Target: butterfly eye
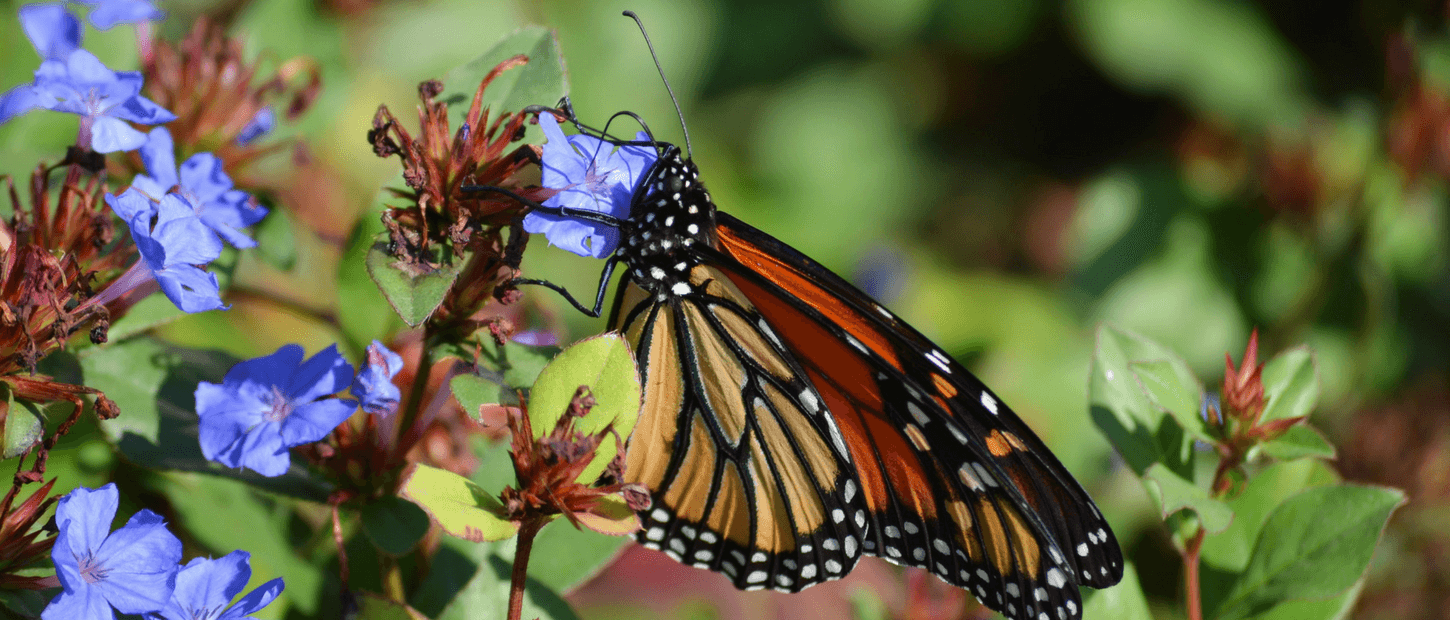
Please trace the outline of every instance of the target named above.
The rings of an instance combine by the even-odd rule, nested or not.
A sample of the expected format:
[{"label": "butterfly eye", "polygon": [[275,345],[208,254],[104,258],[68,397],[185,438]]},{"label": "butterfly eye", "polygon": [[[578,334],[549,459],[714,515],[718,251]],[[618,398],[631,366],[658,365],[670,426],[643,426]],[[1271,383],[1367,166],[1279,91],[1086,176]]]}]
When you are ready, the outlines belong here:
[{"label": "butterfly eye", "polygon": [[680,192],[683,188],[683,179],[678,176],[670,176],[666,181],[669,192]]}]

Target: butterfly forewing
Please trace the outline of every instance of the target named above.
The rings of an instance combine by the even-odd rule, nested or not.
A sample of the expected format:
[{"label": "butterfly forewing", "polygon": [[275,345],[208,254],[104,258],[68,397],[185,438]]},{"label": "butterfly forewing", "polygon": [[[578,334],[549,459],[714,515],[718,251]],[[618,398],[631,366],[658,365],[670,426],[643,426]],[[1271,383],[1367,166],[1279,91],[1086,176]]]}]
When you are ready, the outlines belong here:
[{"label": "butterfly forewing", "polygon": [[1013,617],[1036,618],[1039,613],[1075,615],[1080,607],[1075,585],[1109,586],[1121,577],[1122,559],[1115,540],[1088,496],[1027,427],[981,383],[923,337],[860,292],[809,259],[724,214],[718,214],[719,263],[782,334],[845,432],[876,524],[867,551],[899,563],[926,568],[951,583],[971,589],[985,603]]}]

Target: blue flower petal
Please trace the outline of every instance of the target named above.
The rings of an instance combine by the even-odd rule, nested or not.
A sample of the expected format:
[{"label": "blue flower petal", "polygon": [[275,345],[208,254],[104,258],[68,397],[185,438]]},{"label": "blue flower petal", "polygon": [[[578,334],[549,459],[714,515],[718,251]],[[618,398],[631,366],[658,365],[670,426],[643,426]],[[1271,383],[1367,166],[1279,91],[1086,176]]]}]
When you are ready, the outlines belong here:
[{"label": "blue flower petal", "polygon": [[223,310],[230,307],[219,298],[219,285],[216,275],[191,265],[174,265],[154,273],[163,293],[179,308],[188,314],[213,310]]},{"label": "blue flower petal", "polygon": [[[161,107],[154,102],[137,94],[123,100],[117,105],[109,110],[111,115],[121,119],[141,124],[153,125],[167,123],[176,120],[175,114]],[[119,74],[123,82],[131,78],[123,72]],[[135,78],[139,92],[140,75],[135,73]]]},{"label": "blue flower petal", "polygon": [[95,555],[95,561],[106,568],[107,576],[96,583],[113,607],[122,613],[139,614],[162,609],[171,598],[182,553],[182,545],[179,539],[165,528],[165,519],[150,510],[144,509],[132,516],[126,525],[111,534]]},{"label": "blue flower petal", "polygon": [[220,610],[227,606],[244,587],[250,578],[249,555],[246,551],[238,550],[220,558],[212,559],[197,557],[182,568],[177,575],[175,589],[171,600],[161,614],[170,620],[193,620],[186,610]]},{"label": "blue flower petal", "polygon": [[126,123],[118,119],[105,116],[99,116],[94,118],[91,130],[92,134],[91,149],[99,153],[124,152],[138,149],[145,141],[145,134],[133,128]]},{"label": "blue flower petal", "polygon": [[281,422],[280,435],[282,443],[288,446],[293,446],[320,441],[346,420],[356,411],[358,403],[349,399],[338,399],[334,398],[315,401],[298,406]]},{"label": "blue flower petal", "polygon": [[551,245],[582,256],[597,258],[602,258],[609,255],[617,245],[618,232],[602,223],[584,222],[560,216],[542,213],[536,211],[524,216],[524,230],[534,234],[543,233]]},{"label": "blue flower petal", "polygon": [[238,145],[244,146],[261,137],[271,132],[276,127],[276,115],[269,105],[260,109],[249,123],[240,130],[235,140]]},{"label": "blue flower petal", "polygon": [[88,16],[89,21],[99,30],[106,30],[118,24],[161,20],[166,16],[165,12],[158,10],[150,0],[106,0],[96,1],[85,2],[96,7]]},{"label": "blue flower petal", "polygon": [[392,380],[403,368],[403,361],[400,355],[390,350],[379,341],[374,340],[367,349],[367,361],[354,379],[349,389],[352,394],[358,398],[362,408],[369,413],[386,416],[391,414],[396,410],[402,393]]},{"label": "blue flower petal", "polygon": [[298,367],[286,383],[283,392],[289,399],[297,403],[311,402],[323,396],[336,393],[346,389],[351,382],[354,375],[354,368],[340,355],[335,344],[319,352]]},{"label": "blue flower petal", "polygon": [[224,170],[222,160],[211,153],[197,153],[189,158],[181,165],[179,173],[180,183],[204,203],[214,201],[233,187],[233,182]]},{"label": "blue flower petal", "polygon": [[168,190],[180,182],[175,159],[174,144],[171,134],[165,127],[156,127],[149,132],[145,143],[140,149],[139,154],[147,171],[147,175],[139,176],[133,181],[133,185],[144,178],[163,189],[157,194],[142,188],[155,199],[159,201]]},{"label": "blue flower petal", "polygon": [[185,198],[173,193],[163,197],[158,208],[157,219],[150,236],[165,247],[164,267],[206,264],[218,258],[223,248],[221,241],[196,215],[195,209]]},{"label": "blue flower petal", "polygon": [[240,460],[237,466],[248,468],[264,476],[275,477],[286,473],[290,466],[290,454],[283,444],[277,423],[267,423],[253,429],[246,435],[240,448]]},{"label": "blue flower petal", "polygon": [[284,591],[285,586],[282,578],[275,578],[258,587],[237,601],[235,605],[224,613],[219,620],[239,620],[266,606],[276,599]]},{"label": "blue flower petal", "polygon": [[77,590],[64,592],[52,599],[42,613],[41,620],[115,620],[115,613],[98,588],[85,587]]},{"label": "blue flower petal", "polygon": [[57,527],[68,535],[70,550],[76,556],[85,556],[101,546],[109,534],[119,502],[119,492],[113,482],[97,489],[78,488],[58,501],[55,515]]},{"label": "blue flower petal", "polygon": [[42,96],[31,84],[22,84],[11,89],[0,96],[0,125],[14,117],[40,107],[47,107],[47,102],[52,101],[50,97]]},{"label": "blue flower petal", "polygon": [[65,58],[73,51],[80,47],[82,36],[82,28],[78,19],[60,4],[35,4],[19,7],[19,19],[28,37],[43,59],[52,60]]},{"label": "blue flower petal", "polygon": [[230,388],[239,387],[248,383],[267,386],[284,385],[294,373],[303,360],[306,351],[298,344],[286,344],[270,355],[243,361],[232,367],[224,376],[224,384]]},{"label": "blue flower petal", "polygon": [[101,99],[115,99],[113,105],[134,96],[140,91],[140,80],[121,80],[122,72],[116,72],[105,66],[96,56],[84,49],[77,49],[64,59],[66,75],[66,81],[82,93],[94,90]]}]

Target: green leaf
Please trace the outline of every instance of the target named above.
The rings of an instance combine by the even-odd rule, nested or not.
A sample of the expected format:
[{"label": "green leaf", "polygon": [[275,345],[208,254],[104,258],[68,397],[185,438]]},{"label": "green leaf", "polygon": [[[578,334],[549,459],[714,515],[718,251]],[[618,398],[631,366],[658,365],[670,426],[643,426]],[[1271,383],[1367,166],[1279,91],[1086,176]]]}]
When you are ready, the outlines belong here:
[{"label": "green leaf", "polygon": [[477,418],[480,406],[490,404],[499,404],[515,407],[519,406],[517,395],[514,391],[495,382],[476,375],[467,374],[454,376],[450,381],[450,388],[455,398],[469,417]]},{"label": "green leaf", "polygon": [[40,590],[0,589],[0,607],[9,613],[0,614],[0,617],[23,619],[39,619],[45,607],[64,590],[59,587]]},{"label": "green leaf", "polygon": [[1084,602],[1082,618],[1111,618],[1117,620],[1153,620],[1139,580],[1135,565],[1131,562],[1125,562],[1123,579],[1115,586],[1098,591]]},{"label": "green leaf", "polygon": [[[337,277],[338,302],[337,309],[339,325],[354,350],[361,351],[373,340],[387,341],[392,333],[402,327],[401,321],[369,274],[366,259],[376,237],[386,232],[378,212],[371,211],[364,214],[350,233],[342,256],[339,261]],[[392,180],[390,186],[403,187],[401,173]],[[393,195],[382,189],[375,204]]]},{"label": "green leaf", "polygon": [[499,500],[464,477],[448,471],[423,465],[415,465],[400,486],[399,495],[413,501],[431,516],[450,535],[475,542],[500,540],[514,536],[518,530],[518,524],[506,519],[503,506]]},{"label": "green leaf", "polygon": [[177,523],[207,550],[217,557],[240,547],[250,553],[254,584],[281,576],[286,582],[285,597],[295,609],[307,615],[315,614],[325,579],[324,566],[298,554],[298,548],[291,536],[294,516],[290,502],[282,502],[239,481],[188,473],[171,473],[152,477],[158,491],[166,496],[177,516]]},{"label": "green leaf", "polygon": [[101,422],[101,427],[113,442],[118,442],[127,434],[133,434],[153,444],[157,443],[160,420],[158,396],[161,386],[177,362],[166,346],[151,338],[137,338],[83,351],[80,360],[86,384],[101,391],[118,405],[121,413],[117,418]]},{"label": "green leaf", "polygon": [[[456,593],[441,611],[429,616],[442,620],[469,620],[499,617],[500,611],[507,608],[516,538],[491,543],[471,544],[458,539],[445,538],[442,545],[455,551],[476,568],[467,582],[458,586]],[[532,576],[526,582],[522,617],[543,620],[574,620],[578,617],[558,592]],[[415,598],[414,606],[425,613],[430,610]],[[420,588],[420,594],[432,588],[432,583]],[[435,560],[433,568],[435,573],[440,569]],[[531,555],[531,565],[537,553],[536,549]]]},{"label": "green leaf", "polygon": [[[635,362],[628,345],[620,335],[610,333],[579,341],[556,356],[540,374],[531,392],[528,412],[536,439],[547,435],[564,415],[578,388],[587,385],[597,403],[587,416],[577,421],[574,429],[585,434],[598,434],[610,424],[621,439],[629,437],[642,405],[642,391]],[[582,482],[591,482],[597,478],[617,452],[616,442],[606,440],[600,443],[594,459],[578,478]]]},{"label": "green leaf", "polygon": [[266,217],[256,226],[254,233],[255,238],[258,243],[254,251],[258,252],[262,259],[273,267],[281,271],[290,271],[295,264],[298,256],[293,222],[287,210],[270,204],[270,210]]},{"label": "green leaf", "polygon": [[1285,600],[1320,599],[1336,596],[1355,584],[1364,573],[1382,531],[1392,511],[1404,502],[1404,494],[1398,490],[1354,485],[1340,485],[1310,489],[1290,498],[1272,512],[1261,531],[1247,566],[1222,604],[1216,617],[1222,620],[1252,617]]},{"label": "green leaf", "polygon": [[[1229,573],[1229,581],[1246,567],[1255,541],[1269,514],[1288,498],[1310,487],[1339,484],[1339,478],[1325,462],[1316,459],[1273,463],[1250,477],[1237,494],[1226,502],[1234,513],[1234,520],[1224,532],[1205,538],[1201,555],[1206,566],[1212,564],[1218,571]],[[1222,599],[1231,583],[1225,583],[1223,588],[1215,593],[1208,583],[1204,587],[1205,604]]]},{"label": "green leaf", "polygon": [[411,502],[396,496],[383,496],[365,504],[360,511],[363,530],[382,551],[395,556],[400,556],[408,552],[427,532],[430,524],[428,514]]},{"label": "green leaf", "polygon": [[1254,620],[1347,620],[1351,615],[1354,605],[1364,588],[1366,579],[1362,578],[1354,585],[1338,596],[1320,600],[1294,600],[1282,602],[1263,612],[1254,615]]},{"label": "green leaf", "polygon": [[1145,392],[1154,403],[1174,416],[1176,420],[1193,438],[1211,442],[1214,438],[1209,435],[1204,419],[1200,415],[1203,396],[1203,387],[1184,364],[1161,360],[1131,362],[1129,366],[1138,378]]},{"label": "green leaf", "polygon": [[511,388],[529,390],[543,369],[562,349],[557,346],[534,346],[508,341],[502,346],[497,345],[485,331],[476,335],[474,339],[461,344],[441,343],[433,350],[436,357],[454,357],[470,362],[476,362],[479,367],[476,374]]},{"label": "green leaf", "polygon": [[536,579],[554,590],[564,591],[588,579],[612,561],[620,548],[629,541],[628,537],[606,535],[591,531],[577,529],[565,520],[557,520],[544,528],[536,538],[529,565],[530,579]]},{"label": "green leaf", "polygon": [[365,259],[368,272],[395,312],[410,326],[416,327],[428,319],[441,303],[468,260],[468,256],[445,255],[446,248],[436,247],[430,260],[442,266],[435,268],[407,264],[388,253],[388,241],[385,234],[376,237]]},{"label": "green leaf", "polygon": [[449,104],[450,121],[455,128],[460,126],[482,79],[501,62],[520,53],[529,58],[528,64],[505,71],[496,78],[484,93],[483,106],[492,111],[485,124],[489,125],[504,111],[516,113],[528,105],[555,105],[568,91],[566,71],[555,33],[551,30],[535,26],[523,28],[498,43],[479,57],[449,72],[444,81],[445,91],[438,99]]},{"label": "green leaf", "polygon": [[46,421],[45,409],[36,403],[23,399],[17,399],[6,384],[0,384],[0,389],[5,392],[7,411],[4,426],[3,459],[17,458],[43,439]]},{"label": "green leaf", "polygon": [[1263,453],[1276,459],[1283,461],[1309,457],[1333,459],[1336,453],[1335,448],[1315,429],[1305,423],[1301,423],[1289,428],[1282,436],[1259,447]]},{"label": "green leaf", "polygon": [[360,604],[356,620],[428,620],[427,616],[407,605],[395,602],[380,595],[369,592],[359,592],[358,600]]},{"label": "green leaf", "polygon": [[1187,480],[1160,464],[1155,463],[1148,470],[1144,477],[1144,482],[1150,493],[1159,504],[1161,517],[1166,519],[1169,515],[1184,509],[1189,509],[1197,514],[1202,525],[1209,533],[1222,532],[1232,521],[1234,514],[1227,504],[1209,496],[1208,491]]},{"label": "green leaf", "polygon": [[1191,477],[1193,470],[1193,439],[1173,417],[1151,399],[1131,367],[1134,362],[1165,361],[1174,368],[1170,376],[1193,376],[1180,359],[1165,348],[1143,337],[1104,324],[1098,328],[1089,381],[1090,412],[1095,423],[1115,446],[1128,464],[1141,477],[1153,463],[1162,463],[1182,477]]},{"label": "green leaf", "polygon": [[1307,346],[1301,346],[1281,353],[1265,365],[1262,374],[1266,403],[1262,416],[1263,421],[1305,416],[1311,413],[1318,400],[1320,389],[1312,352]]},{"label": "green leaf", "polygon": [[198,437],[199,418],[195,412],[194,393],[200,380],[219,383],[227,370],[239,360],[221,353],[198,351],[169,346],[149,337],[142,337],[83,350],[79,357],[85,384],[100,390],[116,402],[121,412],[117,418],[100,422],[101,429],[127,460],[149,469],[194,471],[237,480],[277,493],[309,501],[325,502],[331,490],[330,484],[316,477],[306,468],[295,466],[281,477],[265,477],[246,469],[228,469],[206,460],[201,452]]}]

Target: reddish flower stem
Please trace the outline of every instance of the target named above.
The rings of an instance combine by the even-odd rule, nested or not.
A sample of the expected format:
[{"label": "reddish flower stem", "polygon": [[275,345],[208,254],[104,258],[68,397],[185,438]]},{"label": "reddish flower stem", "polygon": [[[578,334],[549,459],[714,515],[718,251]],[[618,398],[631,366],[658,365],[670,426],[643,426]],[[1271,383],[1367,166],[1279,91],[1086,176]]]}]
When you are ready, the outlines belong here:
[{"label": "reddish flower stem", "polygon": [[1201,548],[1207,531],[1200,526],[1194,538],[1188,542],[1183,556],[1184,562],[1188,620],[1203,620],[1199,572]]},{"label": "reddish flower stem", "polygon": [[533,542],[537,534],[548,521],[536,518],[527,520],[520,527],[511,578],[511,586],[507,620],[520,620],[525,586],[527,575],[527,567]]}]

